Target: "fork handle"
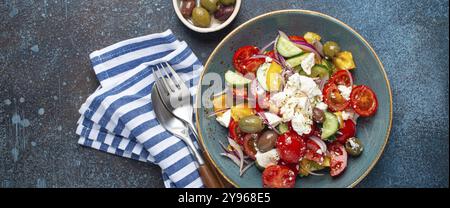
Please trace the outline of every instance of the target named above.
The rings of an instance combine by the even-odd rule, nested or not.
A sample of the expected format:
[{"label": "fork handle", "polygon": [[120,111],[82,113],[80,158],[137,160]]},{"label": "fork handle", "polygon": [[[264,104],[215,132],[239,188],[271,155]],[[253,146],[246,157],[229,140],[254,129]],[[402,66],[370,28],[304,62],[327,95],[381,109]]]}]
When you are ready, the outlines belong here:
[{"label": "fork handle", "polygon": [[199,166],[199,172],[203,182],[207,188],[222,188],[222,186],[220,182],[215,173],[211,170],[209,166],[205,164]]},{"label": "fork handle", "polygon": [[195,126],[192,122],[187,122],[190,129],[193,133],[194,135],[197,140],[197,142],[199,138],[196,127]]}]

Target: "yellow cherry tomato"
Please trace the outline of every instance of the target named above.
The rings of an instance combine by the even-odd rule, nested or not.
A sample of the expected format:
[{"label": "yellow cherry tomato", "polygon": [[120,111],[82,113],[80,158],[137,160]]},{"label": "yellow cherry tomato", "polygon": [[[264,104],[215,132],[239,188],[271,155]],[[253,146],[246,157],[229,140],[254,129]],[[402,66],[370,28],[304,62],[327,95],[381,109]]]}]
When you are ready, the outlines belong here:
[{"label": "yellow cherry tomato", "polygon": [[272,62],[267,72],[266,82],[269,91],[279,91],[281,88],[282,79],[281,75],[282,71],[282,67],[278,64],[276,62]]},{"label": "yellow cherry tomato", "polygon": [[248,116],[253,115],[255,114],[253,109],[248,106],[248,104],[239,104],[237,105],[232,107],[231,110],[231,115],[233,119],[233,120],[238,121],[243,118]]},{"label": "yellow cherry tomato", "polygon": [[[214,97],[213,102],[214,111],[217,112],[227,108],[226,103],[226,94],[223,94],[216,97]],[[219,116],[223,115],[224,112],[220,112],[215,115]]]}]

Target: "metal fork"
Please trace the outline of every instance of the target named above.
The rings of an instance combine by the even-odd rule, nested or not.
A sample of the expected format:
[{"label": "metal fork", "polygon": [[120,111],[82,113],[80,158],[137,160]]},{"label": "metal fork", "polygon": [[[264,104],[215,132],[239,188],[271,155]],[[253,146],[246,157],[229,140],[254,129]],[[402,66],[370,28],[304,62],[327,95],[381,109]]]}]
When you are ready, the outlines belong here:
[{"label": "metal fork", "polygon": [[198,134],[192,119],[193,115],[193,107],[191,103],[191,95],[189,89],[181,78],[169,64],[166,61],[164,64],[156,65],[158,70],[156,72],[152,67],[154,78],[155,76],[155,82],[158,87],[164,106],[176,117],[186,123],[191,130],[194,134],[194,135],[198,140]]}]

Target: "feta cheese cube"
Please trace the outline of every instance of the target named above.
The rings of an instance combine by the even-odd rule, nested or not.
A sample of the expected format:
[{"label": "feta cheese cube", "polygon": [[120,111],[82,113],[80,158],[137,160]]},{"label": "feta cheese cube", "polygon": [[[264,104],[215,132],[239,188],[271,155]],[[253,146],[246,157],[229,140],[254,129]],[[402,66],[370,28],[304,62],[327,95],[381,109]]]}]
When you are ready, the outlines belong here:
[{"label": "feta cheese cube", "polygon": [[266,112],[264,113],[266,118],[267,118],[269,124],[274,127],[278,125],[282,122],[282,120],[278,115],[268,112]]},{"label": "feta cheese cube", "polygon": [[350,94],[351,96],[352,87],[350,87],[352,86],[348,87],[344,85],[338,85],[338,89],[343,97],[345,98],[343,99],[350,100]]},{"label": "feta cheese cube", "polygon": [[310,53],[304,58],[306,59],[303,59],[301,63],[301,68],[302,66],[303,71],[305,71],[307,75],[311,75],[311,70],[312,68],[315,64],[315,55],[314,53]]},{"label": "feta cheese cube", "polygon": [[228,110],[220,116],[217,116],[216,119],[218,122],[220,124],[226,128],[230,127],[229,126],[229,124],[231,120],[231,110]]}]

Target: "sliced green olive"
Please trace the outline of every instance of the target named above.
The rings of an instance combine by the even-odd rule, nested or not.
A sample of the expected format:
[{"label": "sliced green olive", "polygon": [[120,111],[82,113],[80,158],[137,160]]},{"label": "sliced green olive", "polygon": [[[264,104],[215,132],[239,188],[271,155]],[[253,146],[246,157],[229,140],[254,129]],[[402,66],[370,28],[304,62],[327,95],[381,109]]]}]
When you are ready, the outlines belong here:
[{"label": "sliced green olive", "polygon": [[340,47],[337,43],[332,41],[328,41],[323,45],[323,49],[324,53],[326,56],[331,58],[335,56],[336,54],[340,52]]},{"label": "sliced green olive", "polygon": [[238,125],[242,132],[247,133],[257,133],[261,131],[265,128],[265,126],[262,119],[258,116],[254,115],[252,115],[243,118],[240,120],[239,121]]},{"label": "sliced green olive", "polygon": [[348,154],[350,154],[352,156],[358,156],[362,153],[363,149],[363,147],[362,143],[358,138],[354,137],[352,137],[347,140],[345,144],[345,148]]}]

